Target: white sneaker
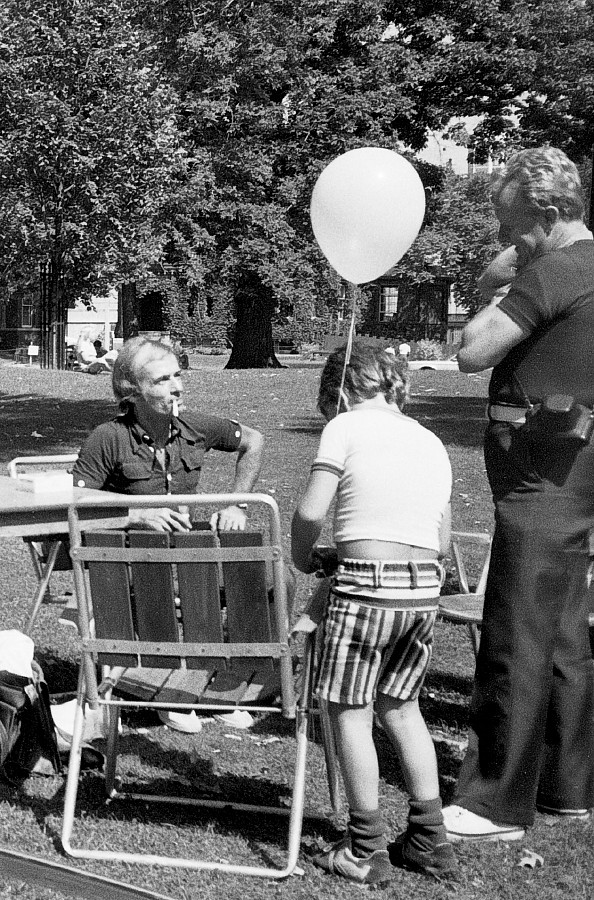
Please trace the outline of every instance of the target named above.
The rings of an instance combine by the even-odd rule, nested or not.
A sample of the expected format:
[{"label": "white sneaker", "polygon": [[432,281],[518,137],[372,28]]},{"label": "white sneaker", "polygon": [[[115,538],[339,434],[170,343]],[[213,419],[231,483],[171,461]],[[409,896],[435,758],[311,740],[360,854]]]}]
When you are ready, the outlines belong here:
[{"label": "white sneaker", "polygon": [[255,721],[252,715],[247,710],[235,710],[231,713],[217,714],[214,717],[215,720],[229,726],[243,730],[251,728]]},{"label": "white sneaker", "polygon": [[490,841],[501,840],[508,841],[521,840],[525,834],[525,829],[519,826],[506,824],[498,824],[484,817],[478,815],[458,805],[451,805],[443,809],[444,824],[446,828],[448,841],[452,843],[463,841]]},{"label": "white sneaker", "polygon": [[555,817],[560,820],[571,821],[580,821],[584,822],[589,821],[591,815],[591,811],[585,808],[579,809],[563,809],[550,807],[537,804],[537,811],[545,815]]},{"label": "white sneaker", "polygon": [[201,732],[202,727],[202,722],[193,709],[188,713],[184,713],[166,710],[159,710],[158,715],[162,723],[173,730],[192,734]]}]

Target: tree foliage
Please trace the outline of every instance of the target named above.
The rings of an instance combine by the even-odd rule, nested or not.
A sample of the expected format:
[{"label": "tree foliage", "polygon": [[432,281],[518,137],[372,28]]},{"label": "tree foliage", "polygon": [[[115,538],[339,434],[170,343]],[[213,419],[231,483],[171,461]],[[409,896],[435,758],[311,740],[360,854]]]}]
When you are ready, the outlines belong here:
[{"label": "tree foliage", "polygon": [[213,176],[212,190],[199,208],[194,207],[195,220],[213,237],[213,245],[203,254],[204,272],[203,288],[214,311],[234,305],[238,322],[231,365],[267,364],[271,357],[272,325],[275,315],[287,313],[305,326],[321,305],[335,304],[335,279],[313,241],[308,213],[312,186],[325,165],[342,152],[359,146],[379,145],[397,150],[422,147],[427,129],[438,125],[442,111],[427,99],[438,70],[422,48],[413,48],[391,31],[385,3],[374,0],[358,2],[214,2],[210,0],[181,15],[179,9],[158,4],[144,6],[144,23],[153,29],[154,37],[179,94],[190,144],[208,155]]},{"label": "tree foliage", "polygon": [[476,282],[486,266],[501,248],[497,242],[498,226],[494,213],[491,198],[491,180],[489,176],[479,175],[468,178],[457,175],[449,171],[435,203],[436,207],[430,220],[409,251],[394,270],[394,274],[399,275],[416,284],[433,281],[437,276],[446,276],[454,280],[458,302],[470,312],[475,312],[484,302],[476,288]]},{"label": "tree foliage", "polygon": [[62,276],[62,282],[70,300],[91,295],[140,268],[160,254],[151,220],[159,209],[184,152],[178,141],[173,93],[157,67],[149,63],[143,33],[131,26],[119,0],[6,0],[0,12],[2,42],[0,49],[0,250],[3,272],[15,279],[37,271],[36,263],[48,261]]},{"label": "tree foliage", "polygon": [[[33,270],[32,261],[50,259],[62,270],[70,299],[96,293],[109,282],[136,278],[161,292],[171,329],[234,341],[231,365],[264,365],[274,362],[272,336],[281,323],[306,340],[317,316],[336,306],[336,278],[314,242],[309,219],[309,202],[316,179],[328,162],[347,150],[374,144],[410,154],[424,146],[428,131],[444,128],[452,116],[481,115],[481,124],[467,142],[478,155],[504,156],[512,147],[551,140],[579,161],[593,144],[593,0],[229,0],[6,0],[0,12],[0,255],[2,270],[14,277]],[[429,199],[426,227],[397,270],[420,283],[450,269],[470,307],[476,302],[471,282],[494,249],[494,222],[489,210],[486,185],[437,176],[419,166]]]}]

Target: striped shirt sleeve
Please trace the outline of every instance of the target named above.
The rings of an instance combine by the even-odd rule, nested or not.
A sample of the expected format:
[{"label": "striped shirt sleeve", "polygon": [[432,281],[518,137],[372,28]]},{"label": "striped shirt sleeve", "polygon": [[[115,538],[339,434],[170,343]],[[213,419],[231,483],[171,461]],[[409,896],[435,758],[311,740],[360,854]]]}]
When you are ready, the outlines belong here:
[{"label": "striped shirt sleeve", "polygon": [[322,433],[317,455],[312,465],[311,471],[328,471],[340,478],[344,472],[346,459],[345,430],[341,427],[340,416],[338,416],[326,424]]}]

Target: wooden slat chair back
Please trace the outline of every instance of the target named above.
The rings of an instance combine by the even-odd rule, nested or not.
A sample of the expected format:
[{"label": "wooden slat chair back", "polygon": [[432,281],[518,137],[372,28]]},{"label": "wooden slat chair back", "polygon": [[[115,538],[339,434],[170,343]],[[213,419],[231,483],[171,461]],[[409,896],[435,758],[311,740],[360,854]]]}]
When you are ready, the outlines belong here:
[{"label": "wooden slat chair back", "polygon": [[[82,647],[82,669],[66,789],[62,840],[65,851],[76,857],[226,871],[270,878],[286,878],[297,863],[302,821],[308,727],[311,699],[313,638],[306,644],[304,686],[298,700],[294,692],[279,511],[275,501],[265,494],[129,497],[129,507],[171,505],[224,506],[239,502],[264,509],[268,517],[269,542],[264,542],[261,533],[227,533],[218,538],[210,531],[174,534],[146,531],[81,532],[77,504],[69,510],[70,536]],[[231,864],[75,846],[71,843],[77,795],[84,710],[86,705],[108,707],[110,722],[106,769],[107,796],[122,798],[126,796],[149,801],[155,797],[115,790],[119,713],[122,707],[229,712],[229,708],[275,712],[296,720],[296,754],[291,808],[257,807],[263,811],[289,815],[286,862],[281,867]],[[182,801],[223,808],[254,809],[254,805],[225,800],[187,800]],[[267,565],[273,569],[273,602],[268,602]],[[106,505],[121,506],[122,500],[106,495]],[[98,683],[97,666],[104,670],[103,684]]]},{"label": "wooden slat chair back", "polygon": [[[479,630],[482,619],[483,604],[491,553],[491,535],[482,533],[453,532],[451,547],[455,570],[459,584],[460,592],[453,594],[441,594],[439,607],[440,618],[451,623],[467,625],[475,657],[478,653],[480,637]],[[471,586],[468,572],[471,552],[478,550],[478,566],[479,572],[476,584]]]},{"label": "wooden slat chair back", "polygon": [[[44,599],[51,603],[50,581],[53,572],[70,570],[72,566],[68,550],[67,534],[50,535],[39,534],[22,538],[30,553],[38,585],[31,604],[24,632],[29,633]],[[75,453],[70,454],[15,457],[8,465],[9,477],[16,478],[23,472],[63,470],[70,470],[79,456]]]}]

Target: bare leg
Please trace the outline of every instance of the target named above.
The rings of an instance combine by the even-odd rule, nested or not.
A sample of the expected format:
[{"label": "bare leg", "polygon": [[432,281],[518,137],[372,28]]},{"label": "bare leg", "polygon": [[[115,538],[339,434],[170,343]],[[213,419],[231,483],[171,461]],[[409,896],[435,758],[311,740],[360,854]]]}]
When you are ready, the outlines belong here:
[{"label": "bare leg", "polygon": [[398,701],[384,694],[378,694],[376,705],[377,714],[389,738],[397,752],[408,792],[413,800],[431,800],[439,796],[439,787],[436,755],[433,742],[419,708],[418,701]]},{"label": "bare leg", "polygon": [[350,707],[331,702],[327,705],[335,736],[337,752],[349,807],[356,810],[377,810],[379,801],[378,796],[379,770],[376,749],[372,738],[373,716],[373,704],[362,707]]}]

